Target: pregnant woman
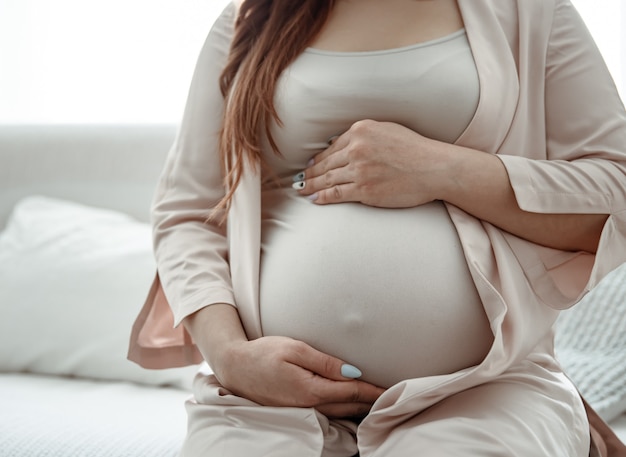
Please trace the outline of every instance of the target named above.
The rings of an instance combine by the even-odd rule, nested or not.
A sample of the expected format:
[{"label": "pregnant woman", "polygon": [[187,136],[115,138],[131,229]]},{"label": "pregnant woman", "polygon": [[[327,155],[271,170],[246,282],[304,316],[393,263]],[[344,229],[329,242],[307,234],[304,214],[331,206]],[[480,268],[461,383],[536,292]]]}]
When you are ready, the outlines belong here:
[{"label": "pregnant woman", "polygon": [[200,371],[194,382],[194,398],[188,402],[189,428],[181,456],[277,457],[516,456],[586,456],[595,450],[582,400],[553,357],[552,328],[559,310],[573,305],[606,274],[626,260],[626,115],[608,72],[583,23],[568,0],[247,0],[229,5],[211,30],[198,62],[184,118],[157,190],[153,212],[158,277],[135,328],[131,357],[148,367],[166,367],[206,360],[214,372]]}]

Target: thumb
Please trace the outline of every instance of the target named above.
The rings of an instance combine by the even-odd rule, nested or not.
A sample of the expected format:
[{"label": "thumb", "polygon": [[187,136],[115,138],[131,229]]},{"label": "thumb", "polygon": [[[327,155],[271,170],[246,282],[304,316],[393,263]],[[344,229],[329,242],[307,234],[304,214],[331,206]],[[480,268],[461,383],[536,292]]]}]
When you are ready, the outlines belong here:
[{"label": "thumb", "polygon": [[294,356],[294,358],[291,362],[314,373],[326,378],[340,381],[360,378],[362,374],[358,368],[330,355],[317,350],[308,345],[304,344]]}]

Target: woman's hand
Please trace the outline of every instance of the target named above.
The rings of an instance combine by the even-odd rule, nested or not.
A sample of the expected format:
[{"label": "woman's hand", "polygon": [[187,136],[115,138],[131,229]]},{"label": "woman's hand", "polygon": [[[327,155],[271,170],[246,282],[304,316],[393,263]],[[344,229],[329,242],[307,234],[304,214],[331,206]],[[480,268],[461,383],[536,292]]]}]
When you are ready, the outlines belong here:
[{"label": "woman's hand", "polygon": [[367,414],[372,405],[385,390],[371,384],[354,379],[359,375],[342,361],[316,350],[305,343],[288,338],[271,336],[248,341],[235,306],[218,303],[201,309],[182,321],[222,386],[236,395],[267,406],[313,407],[329,417],[359,417]]},{"label": "woman's hand", "polygon": [[317,204],[348,202],[359,202],[372,206],[394,208],[417,206],[437,199],[440,189],[449,175],[446,163],[440,154],[444,151],[444,144],[424,137],[407,128],[395,123],[365,120],[354,123],[349,130],[335,139],[329,148],[315,156],[312,164],[297,178],[294,186],[302,195],[307,196]]},{"label": "woman's hand", "polygon": [[250,341],[242,341],[228,345],[227,349],[223,352],[223,363],[214,367],[216,376],[222,385],[234,394],[267,406],[313,407],[329,417],[363,417],[368,413],[372,405],[385,390],[367,383],[353,378],[361,374],[342,361],[316,350],[303,342],[284,337],[269,336]]},{"label": "woman's hand", "polygon": [[519,206],[505,167],[498,156],[462,146],[449,144],[426,138],[399,124],[367,120],[354,123],[349,130],[340,136],[325,150],[314,157],[313,162],[296,180],[294,188],[317,204],[348,202],[360,202],[366,205],[393,208],[417,206],[435,200],[442,200],[459,208],[477,218],[524,239],[546,246],[562,250],[596,252],[601,232],[608,216],[604,214],[544,214],[523,211]]}]

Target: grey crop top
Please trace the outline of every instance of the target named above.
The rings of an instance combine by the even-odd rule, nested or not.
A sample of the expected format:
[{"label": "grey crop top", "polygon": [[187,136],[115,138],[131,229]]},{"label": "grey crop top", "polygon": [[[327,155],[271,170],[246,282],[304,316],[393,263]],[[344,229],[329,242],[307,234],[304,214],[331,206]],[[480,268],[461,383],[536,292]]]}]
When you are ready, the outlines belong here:
[{"label": "grey crop top", "polygon": [[302,170],[313,155],[326,147],[329,138],[345,131],[356,121],[366,119],[397,122],[427,137],[451,143],[457,139],[469,124],[477,108],[480,90],[478,76],[469,44],[464,29],[444,37],[405,47],[369,52],[335,52],[308,48],[285,70],[277,86],[275,105],[284,126],[273,126],[273,135],[284,158],[268,153],[267,158],[271,168],[281,177],[290,176]]}]

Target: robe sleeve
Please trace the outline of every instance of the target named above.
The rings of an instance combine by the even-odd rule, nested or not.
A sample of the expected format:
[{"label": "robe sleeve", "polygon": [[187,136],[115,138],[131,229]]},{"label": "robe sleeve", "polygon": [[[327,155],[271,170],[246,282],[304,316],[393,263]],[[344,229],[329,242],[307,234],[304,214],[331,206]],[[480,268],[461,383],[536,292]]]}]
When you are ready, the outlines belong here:
[{"label": "robe sleeve", "polygon": [[219,87],[219,76],[226,63],[238,7],[231,2],[214,24],[200,53],[192,81],[182,122],[176,139],[169,153],[156,190],[152,210],[154,248],[160,281],[173,313],[175,327],[187,316],[206,306],[217,303],[226,303],[235,306],[228,263],[228,247],[225,227],[207,221],[211,210],[224,195],[223,179],[218,152],[218,142],[224,108],[224,100]]},{"label": "robe sleeve", "polygon": [[545,213],[608,214],[596,255],[584,254],[559,253],[554,250],[536,248],[552,280],[567,297],[554,307],[562,308],[570,306],[595,285],[608,273],[626,260],[626,115],[623,104],[604,61],[582,19],[568,0],[557,0],[546,57],[545,94],[546,151],[531,151],[526,156],[514,155],[499,155],[506,168],[520,208],[528,212]]}]

